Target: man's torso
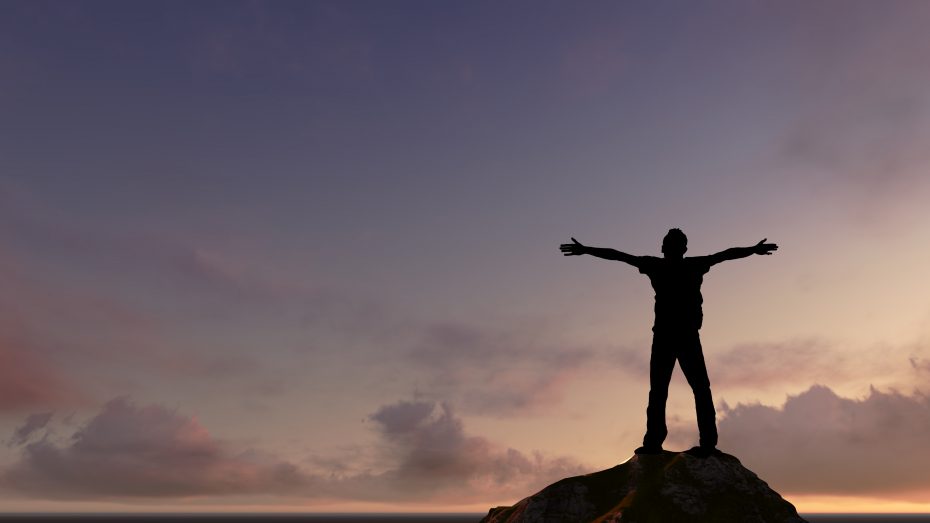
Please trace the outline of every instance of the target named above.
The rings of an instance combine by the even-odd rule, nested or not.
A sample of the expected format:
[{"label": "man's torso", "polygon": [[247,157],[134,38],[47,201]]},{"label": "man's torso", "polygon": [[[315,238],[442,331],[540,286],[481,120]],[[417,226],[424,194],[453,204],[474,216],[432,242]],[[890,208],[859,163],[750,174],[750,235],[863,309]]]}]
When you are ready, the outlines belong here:
[{"label": "man's torso", "polygon": [[702,322],[702,303],[701,286],[704,274],[709,271],[710,265],[705,256],[679,259],[670,259],[644,256],[640,258],[639,271],[648,276],[655,291],[655,320],[654,329],[672,328],[677,329],[687,328],[700,329]]}]

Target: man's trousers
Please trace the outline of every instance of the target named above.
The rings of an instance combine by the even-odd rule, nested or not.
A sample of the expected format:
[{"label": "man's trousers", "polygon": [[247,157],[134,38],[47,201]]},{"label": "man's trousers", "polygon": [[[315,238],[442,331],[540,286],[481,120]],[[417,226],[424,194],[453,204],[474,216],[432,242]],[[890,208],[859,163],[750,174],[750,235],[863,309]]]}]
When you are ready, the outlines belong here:
[{"label": "man's trousers", "polygon": [[655,328],[650,363],[650,383],[649,402],[647,410],[647,431],[642,444],[647,447],[660,447],[667,436],[666,416],[665,415],[669,384],[676,360],[677,360],[694,394],[698,426],[700,434],[700,446],[711,448],[716,447],[717,439],[715,412],[698,330],[684,329],[661,329]]}]

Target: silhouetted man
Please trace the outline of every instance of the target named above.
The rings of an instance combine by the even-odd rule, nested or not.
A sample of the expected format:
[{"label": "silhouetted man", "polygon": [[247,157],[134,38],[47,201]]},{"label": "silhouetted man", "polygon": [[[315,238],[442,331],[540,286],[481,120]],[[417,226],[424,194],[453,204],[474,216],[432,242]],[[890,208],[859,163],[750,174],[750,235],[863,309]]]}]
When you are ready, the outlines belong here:
[{"label": "silhouetted man", "polygon": [[702,325],[702,296],[700,290],[704,274],[714,265],[723,261],[747,257],[753,254],[768,255],[778,248],[764,239],[754,246],[731,248],[712,255],[686,258],[687,238],[679,228],[668,230],[662,244],[663,258],[631,255],[613,249],[584,246],[573,238],[571,244],[561,244],[560,249],[565,256],[588,254],[604,259],[622,261],[635,267],[648,276],[655,291],[655,317],[650,365],[650,388],[647,412],[647,428],[642,447],[635,450],[637,454],[659,454],[667,434],[665,410],[671,376],[676,359],[694,393],[700,439],[699,445],[687,452],[704,458],[716,451],[717,434],[713,401],[699,337],[699,330]]}]

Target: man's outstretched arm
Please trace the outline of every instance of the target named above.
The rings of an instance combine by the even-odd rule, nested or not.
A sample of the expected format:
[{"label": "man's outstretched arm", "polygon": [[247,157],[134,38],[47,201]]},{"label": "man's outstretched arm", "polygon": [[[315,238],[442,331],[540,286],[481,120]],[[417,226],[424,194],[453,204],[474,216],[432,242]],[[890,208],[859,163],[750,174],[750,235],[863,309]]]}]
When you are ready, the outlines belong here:
[{"label": "man's outstretched arm", "polygon": [[778,246],[773,243],[765,243],[768,239],[763,239],[755,245],[750,247],[738,247],[730,248],[712,255],[708,256],[713,264],[719,263],[723,261],[733,260],[747,257],[754,254],[765,255],[771,255],[773,251],[777,250]]},{"label": "man's outstretched arm", "polygon": [[583,245],[574,238],[571,239],[573,243],[561,244],[560,249],[564,256],[574,256],[586,254],[605,259],[621,261],[638,267],[638,257],[636,256],[621,252],[614,249],[593,247]]}]

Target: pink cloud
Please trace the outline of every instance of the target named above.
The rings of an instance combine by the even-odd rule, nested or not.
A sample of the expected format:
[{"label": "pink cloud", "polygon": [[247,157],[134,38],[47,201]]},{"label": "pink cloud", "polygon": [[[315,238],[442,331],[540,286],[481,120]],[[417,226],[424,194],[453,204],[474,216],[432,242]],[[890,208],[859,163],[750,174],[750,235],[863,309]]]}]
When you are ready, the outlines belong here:
[{"label": "pink cloud", "polygon": [[21,459],[5,472],[1,480],[8,487],[44,498],[124,498],[179,497],[239,493],[284,492],[300,486],[304,479],[293,465],[261,458],[252,451],[234,452],[213,437],[196,419],[182,415],[158,405],[137,406],[125,398],[117,398],[104,405],[102,411],[74,433],[66,443],[58,444],[44,438],[24,446]]},{"label": "pink cloud", "polygon": [[106,403],[100,412],[64,439],[50,425],[51,413],[32,414],[15,432],[8,442],[20,448],[20,458],[0,475],[0,486],[39,498],[54,499],[137,500],[145,498],[180,498],[251,494],[270,494],[305,499],[442,503],[452,501],[459,503],[511,497],[515,499],[563,477],[587,471],[572,458],[523,452],[470,433],[449,405],[425,401],[403,401],[379,407],[369,418],[379,439],[375,446],[333,459],[314,459],[317,470],[305,470],[254,449],[237,449],[211,435],[196,419],[158,405],[139,406],[122,397]]},{"label": "pink cloud", "polygon": [[[65,499],[121,499],[267,493],[313,499],[413,502],[477,502],[483,499],[520,496],[560,478],[586,472],[574,459],[524,452],[468,432],[463,421],[448,404],[425,401],[401,401],[380,407],[369,417],[379,438],[377,472],[359,472],[348,455],[334,462],[337,469],[312,473],[253,450],[238,450],[213,437],[197,420],[157,405],[137,406],[123,397],[107,403],[101,412],[63,441],[56,441],[49,429],[49,413],[33,415],[14,433],[11,443],[21,446],[21,458],[2,474],[2,485],[37,497]],[[903,495],[930,487],[924,471],[930,466],[930,455],[923,440],[930,429],[930,402],[925,396],[875,391],[861,399],[842,398],[826,387],[816,386],[797,396],[789,397],[783,406],[741,405],[721,411],[721,449],[738,456],[779,490],[796,494]]]},{"label": "pink cloud", "polygon": [[16,411],[31,408],[81,404],[86,398],[79,388],[41,356],[18,347],[15,340],[0,339],[0,411]]},{"label": "pink cloud", "polygon": [[448,404],[428,401],[401,401],[381,407],[368,418],[376,424],[384,453],[393,463],[381,474],[348,477],[334,483],[329,487],[347,497],[365,496],[369,499],[389,500],[473,502],[491,498],[500,499],[503,495],[518,498],[561,478],[586,472],[585,468],[572,458],[545,456],[539,452],[527,453],[494,442],[484,437],[467,433],[463,422]]},{"label": "pink cloud", "polygon": [[807,494],[894,495],[930,488],[930,477],[926,473],[930,465],[930,449],[925,442],[930,429],[930,399],[922,394],[907,395],[896,392],[881,392],[873,389],[867,397],[859,399],[841,397],[825,386],[814,386],[805,392],[787,398],[783,406],[741,405],[725,410],[719,424],[721,449],[741,459],[779,490]]},{"label": "pink cloud", "polygon": [[930,359],[913,356],[909,358],[909,362],[913,370],[920,373],[930,372]]}]

